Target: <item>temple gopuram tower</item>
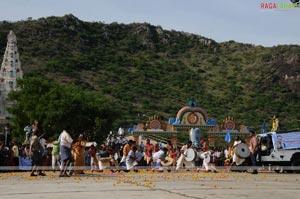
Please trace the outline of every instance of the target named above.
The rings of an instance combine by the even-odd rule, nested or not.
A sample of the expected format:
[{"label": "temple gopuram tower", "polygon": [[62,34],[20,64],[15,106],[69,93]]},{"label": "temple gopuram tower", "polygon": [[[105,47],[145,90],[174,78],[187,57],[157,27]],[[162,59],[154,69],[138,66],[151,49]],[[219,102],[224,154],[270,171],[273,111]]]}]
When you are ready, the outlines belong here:
[{"label": "temple gopuram tower", "polygon": [[16,35],[11,31],[10,31],[7,37],[7,44],[2,63],[1,67],[0,76],[0,118],[2,121],[6,119],[10,119],[11,117],[7,110],[8,107],[12,106],[13,102],[9,101],[8,100],[8,93],[12,90],[17,90],[17,86],[16,83],[18,78],[23,78],[23,73],[21,69],[21,63],[19,58],[19,54],[18,52]]}]

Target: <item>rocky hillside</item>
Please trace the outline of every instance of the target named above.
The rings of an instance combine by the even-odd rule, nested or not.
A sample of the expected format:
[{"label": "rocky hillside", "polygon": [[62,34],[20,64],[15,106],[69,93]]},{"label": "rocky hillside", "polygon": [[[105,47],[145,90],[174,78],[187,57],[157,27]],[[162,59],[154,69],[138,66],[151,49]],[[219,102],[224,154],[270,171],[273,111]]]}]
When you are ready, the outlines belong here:
[{"label": "rocky hillside", "polygon": [[6,39],[9,30],[13,30],[17,36],[20,56],[25,76],[40,76],[64,84],[74,84],[86,89],[99,93],[114,101],[121,114],[114,126],[129,126],[141,119],[137,116],[143,114],[150,116],[154,113],[165,119],[172,116],[176,116],[178,110],[192,97],[208,112],[209,116],[217,118],[219,123],[228,115],[235,117],[240,124],[246,124],[258,130],[264,118],[269,128],[272,115],[278,113],[285,128],[294,128],[298,127],[300,103],[300,45],[286,45],[269,48],[230,41],[222,43],[197,35],[173,30],[165,30],[160,27],[145,23],[120,24],[116,23],[107,24],[100,22],[84,22],[72,15],[67,15],[63,17],[52,17],[14,22],[0,21],[0,53],[4,54]]}]

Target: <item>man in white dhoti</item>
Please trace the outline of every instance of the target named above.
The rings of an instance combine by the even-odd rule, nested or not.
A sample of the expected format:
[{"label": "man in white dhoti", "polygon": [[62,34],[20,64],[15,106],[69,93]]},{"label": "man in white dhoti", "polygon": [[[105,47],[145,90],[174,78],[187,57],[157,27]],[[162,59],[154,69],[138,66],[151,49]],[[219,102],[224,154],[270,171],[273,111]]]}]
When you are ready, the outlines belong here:
[{"label": "man in white dhoti", "polygon": [[[234,151],[233,154],[232,162],[231,166],[233,166],[235,164],[238,166],[245,161],[244,160],[244,159],[241,160],[236,154]],[[233,144],[233,152],[234,150],[240,143],[242,143],[241,138],[240,140],[239,136],[237,136]]]},{"label": "man in white dhoti", "polygon": [[203,159],[203,166],[205,170],[205,172],[209,172],[210,170],[215,173],[217,173],[217,172],[214,162],[212,160],[211,155],[212,157],[212,153],[211,151],[207,151],[201,154],[201,158]]},{"label": "man in white dhoti", "polygon": [[181,151],[180,149],[181,154],[178,160],[177,161],[176,170],[180,169],[181,167],[182,169],[183,163],[187,169],[194,167],[194,161],[188,161],[186,160],[187,154],[188,149],[192,149],[192,143],[190,140],[186,145],[182,146]]},{"label": "man in white dhoti", "polygon": [[133,167],[137,166],[137,147],[135,146],[133,146],[129,152],[126,158],[126,169],[129,170],[136,169]]}]

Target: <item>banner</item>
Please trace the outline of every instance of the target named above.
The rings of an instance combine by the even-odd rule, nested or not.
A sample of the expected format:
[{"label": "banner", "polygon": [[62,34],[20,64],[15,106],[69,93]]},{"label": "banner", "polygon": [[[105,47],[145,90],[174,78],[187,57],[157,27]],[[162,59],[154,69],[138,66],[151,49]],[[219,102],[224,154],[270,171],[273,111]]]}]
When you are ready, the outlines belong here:
[{"label": "banner", "polygon": [[274,147],[275,151],[277,148],[278,150],[285,149],[300,149],[300,132],[289,132],[291,133],[286,133],[278,134],[276,133],[272,134],[272,138],[274,143]]}]

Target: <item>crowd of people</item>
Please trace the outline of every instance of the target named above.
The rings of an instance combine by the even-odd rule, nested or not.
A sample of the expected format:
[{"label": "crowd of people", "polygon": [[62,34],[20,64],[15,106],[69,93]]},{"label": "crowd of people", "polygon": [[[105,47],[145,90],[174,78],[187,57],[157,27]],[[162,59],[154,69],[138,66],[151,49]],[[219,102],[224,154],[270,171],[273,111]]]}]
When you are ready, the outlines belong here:
[{"label": "crowd of people", "polygon": [[[9,166],[10,170],[22,170],[31,169],[30,176],[46,176],[44,170],[51,170],[54,172],[59,171],[59,177],[68,177],[73,174],[84,174],[88,168],[93,172],[96,171],[101,172],[105,169],[109,169],[113,172],[128,171],[136,171],[141,168],[153,171],[175,170],[184,169],[189,170],[194,169],[205,172],[218,172],[216,167],[221,166],[226,166],[239,165],[240,159],[234,152],[234,148],[242,142],[238,136],[231,147],[209,149],[206,139],[201,138],[199,142],[199,146],[194,147],[191,141],[179,148],[170,141],[165,144],[153,142],[152,144],[150,139],[137,143],[132,140],[127,141],[123,135],[116,136],[111,134],[106,143],[99,146],[92,145],[88,145],[81,133],[77,138],[71,138],[74,134],[73,129],[69,127],[62,131],[57,140],[48,143],[43,137],[45,135],[41,133],[38,128],[38,120],[30,127],[25,127],[26,134],[26,138],[23,144],[18,144],[17,142],[7,143],[0,142],[0,166]],[[258,147],[257,139],[254,132],[251,130],[251,137],[249,145],[249,149],[251,154],[252,165],[256,167],[256,159]],[[252,172],[257,174],[257,169]]]}]

